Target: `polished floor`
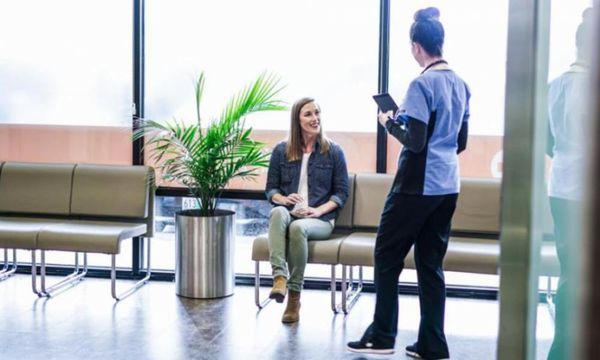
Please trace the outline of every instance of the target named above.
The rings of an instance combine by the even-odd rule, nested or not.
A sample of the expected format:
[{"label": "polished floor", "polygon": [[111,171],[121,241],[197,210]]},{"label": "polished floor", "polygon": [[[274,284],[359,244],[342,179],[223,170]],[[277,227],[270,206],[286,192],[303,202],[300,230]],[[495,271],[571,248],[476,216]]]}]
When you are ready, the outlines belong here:
[{"label": "polished floor", "polygon": [[[0,359],[241,359],[367,359],[372,358],[405,359],[402,348],[415,340],[418,321],[418,298],[411,296],[401,296],[399,330],[396,355],[383,357],[367,357],[345,352],[345,342],[358,338],[371,319],[374,302],[374,294],[364,294],[348,316],[333,315],[329,308],[329,293],[325,291],[305,291],[302,298],[301,321],[295,325],[285,325],[280,322],[283,305],[273,303],[259,313],[253,304],[253,287],[238,286],[234,295],[224,299],[204,301],[181,298],[174,295],[174,283],[152,282],[130,297],[116,304],[110,296],[109,280],[89,279],[51,299],[39,299],[30,292],[29,276],[20,275],[0,283]],[[447,302],[446,328],[452,359],[494,359],[498,324],[498,305],[496,301],[461,299],[453,298]],[[538,358],[545,358],[550,338],[547,333],[538,330],[539,345]],[[539,316],[543,329],[552,325],[546,310],[540,306]]]}]

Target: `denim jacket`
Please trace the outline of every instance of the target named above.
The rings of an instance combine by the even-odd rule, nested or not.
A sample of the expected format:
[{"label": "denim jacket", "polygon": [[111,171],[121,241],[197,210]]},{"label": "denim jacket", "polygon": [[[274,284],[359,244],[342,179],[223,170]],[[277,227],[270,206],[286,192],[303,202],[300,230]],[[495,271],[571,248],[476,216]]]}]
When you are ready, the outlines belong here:
[{"label": "denim jacket", "polygon": [[[349,195],[348,176],[345,158],[340,146],[331,141],[329,151],[325,154],[320,154],[320,146],[318,142],[309,158],[307,169],[309,207],[317,207],[331,200],[339,206],[333,211],[322,215],[319,219],[326,221],[336,218],[340,210],[344,205]],[[272,197],[277,193],[287,196],[298,191],[302,160],[288,161],[285,155],[286,141],[282,141],[276,145],[272,152],[268,172],[266,188],[266,197],[273,204]],[[292,210],[293,205],[289,205],[287,209]]]}]

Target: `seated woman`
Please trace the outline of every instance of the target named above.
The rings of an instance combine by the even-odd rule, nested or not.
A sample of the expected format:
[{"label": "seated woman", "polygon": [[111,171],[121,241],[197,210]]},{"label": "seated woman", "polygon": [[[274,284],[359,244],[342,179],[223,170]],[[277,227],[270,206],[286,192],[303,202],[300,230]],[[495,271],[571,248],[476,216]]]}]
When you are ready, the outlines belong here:
[{"label": "seated woman", "polygon": [[[281,141],[273,150],[269,165],[266,189],[267,199],[276,206],[271,211],[268,237],[269,241],[270,261],[274,277],[273,287],[269,297],[281,303],[286,296],[286,287],[289,291],[288,303],[282,319],[285,324],[299,321],[300,294],[303,284],[303,278],[308,256],[308,246],[307,241],[328,239],[332,232],[336,216],[348,197],[348,176],[344,154],[340,146],[325,137],[321,127],[320,108],[312,98],[302,98],[293,105],[291,112],[291,123],[288,141]],[[286,234],[288,238],[286,262]]]}]

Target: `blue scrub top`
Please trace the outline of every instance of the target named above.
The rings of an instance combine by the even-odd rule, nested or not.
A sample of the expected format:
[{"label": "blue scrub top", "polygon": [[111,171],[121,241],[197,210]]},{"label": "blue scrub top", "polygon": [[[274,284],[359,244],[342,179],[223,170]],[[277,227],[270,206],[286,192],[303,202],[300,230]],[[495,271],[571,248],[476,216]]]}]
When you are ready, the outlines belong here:
[{"label": "blue scrub top", "polygon": [[451,70],[446,68],[441,70],[431,69],[422,74],[411,82],[402,105],[396,115],[394,120],[401,121],[412,117],[412,121],[421,121],[427,125],[427,142],[424,151],[416,155],[404,147],[399,159],[399,168],[393,191],[404,193],[424,195],[439,195],[454,194],[460,192],[460,178],[457,152],[458,146],[457,139],[463,122],[467,122],[469,118],[469,107],[470,91],[467,84]]}]

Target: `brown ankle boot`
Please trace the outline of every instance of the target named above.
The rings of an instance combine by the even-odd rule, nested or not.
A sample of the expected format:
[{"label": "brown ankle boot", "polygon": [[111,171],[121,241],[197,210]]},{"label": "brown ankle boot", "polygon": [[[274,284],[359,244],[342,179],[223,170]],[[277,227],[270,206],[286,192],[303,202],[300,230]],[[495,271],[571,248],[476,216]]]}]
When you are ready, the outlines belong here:
[{"label": "brown ankle boot", "polygon": [[300,292],[297,292],[290,289],[289,293],[287,305],[284,313],[282,319],[282,323],[291,323],[299,321],[299,312],[301,304],[300,303]]},{"label": "brown ankle boot", "polygon": [[275,277],[273,281],[273,286],[269,296],[269,298],[274,299],[279,303],[282,303],[285,297],[287,289],[287,280],[285,276],[280,275]]}]

